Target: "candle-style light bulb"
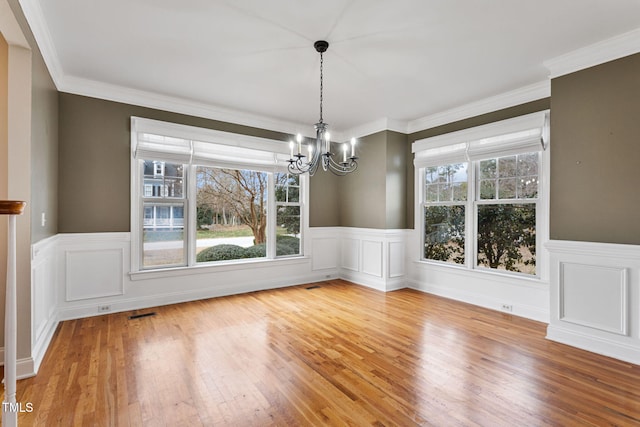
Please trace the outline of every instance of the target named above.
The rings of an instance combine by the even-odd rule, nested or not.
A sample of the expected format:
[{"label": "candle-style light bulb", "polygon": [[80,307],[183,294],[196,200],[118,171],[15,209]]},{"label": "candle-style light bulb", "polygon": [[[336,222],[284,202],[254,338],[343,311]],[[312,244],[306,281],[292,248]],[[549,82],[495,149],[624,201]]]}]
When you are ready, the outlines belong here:
[{"label": "candle-style light bulb", "polygon": [[346,163],[347,159],[347,155],[348,145],[346,142],[344,145],[343,143],[343,162]]},{"label": "candle-style light bulb", "polygon": [[309,159],[311,159],[313,152],[313,147],[310,143],[308,146],[308,151]]},{"label": "candle-style light bulb", "polygon": [[302,148],[301,144],[302,140],[302,136],[299,132],[296,137],[298,146],[298,154],[301,154]]},{"label": "candle-style light bulb", "polygon": [[293,141],[291,141],[289,142],[290,154],[290,158],[294,158],[293,157],[294,144]]},{"label": "candle-style light bulb", "polygon": [[352,137],[350,142],[351,144],[351,157],[355,157],[355,149],[356,139],[353,137]]},{"label": "candle-style light bulb", "polygon": [[326,153],[330,153],[330,134],[327,130],[324,135],[326,143]]}]

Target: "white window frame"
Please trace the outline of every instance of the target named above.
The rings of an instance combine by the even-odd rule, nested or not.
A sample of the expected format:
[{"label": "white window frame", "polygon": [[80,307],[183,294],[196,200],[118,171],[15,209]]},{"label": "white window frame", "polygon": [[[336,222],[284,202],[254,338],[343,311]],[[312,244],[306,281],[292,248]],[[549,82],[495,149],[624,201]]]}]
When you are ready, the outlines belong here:
[{"label": "white window frame", "polygon": [[[288,158],[288,143],[274,140],[136,117],[131,118],[131,275],[155,273],[160,274],[168,274],[173,271],[220,267],[231,264],[243,264],[259,262],[276,262],[288,259],[305,257],[305,236],[308,232],[308,189],[309,181],[306,175],[300,175],[300,255],[276,256],[275,228],[276,210],[274,172],[287,172]],[[195,207],[196,193],[195,176],[197,166],[254,170],[268,172],[267,215],[269,219],[267,227],[268,243],[266,258],[246,259],[208,263],[197,263],[195,259],[196,245],[196,211]],[[144,226],[143,205],[145,198],[143,182],[144,177],[143,164],[144,160],[183,164],[185,185],[184,225],[186,265],[166,267],[162,266],[143,268],[143,255],[142,232]],[[147,135],[162,136],[156,140],[144,140]],[[158,203],[171,202],[170,198],[153,200]],[[163,140],[166,136],[166,144]]]},{"label": "white window frame", "polygon": [[[548,110],[420,140],[413,143],[412,150],[415,156],[415,230],[420,233],[418,257],[417,262],[447,268],[536,280],[547,280],[549,273],[549,257],[544,245],[549,239],[549,178],[550,174],[549,133],[549,110]],[[424,259],[424,241],[425,171],[428,166],[468,162],[468,190],[465,213],[465,264],[457,264],[443,261]],[[536,203],[536,275],[495,269],[477,265],[477,210],[479,204],[495,204],[500,203],[517,204],[520,203]],[[481,159],[494,158],[533,151],[541,151],[538,174],[539,182],[537,199],[477,200],[477,165]]]}]

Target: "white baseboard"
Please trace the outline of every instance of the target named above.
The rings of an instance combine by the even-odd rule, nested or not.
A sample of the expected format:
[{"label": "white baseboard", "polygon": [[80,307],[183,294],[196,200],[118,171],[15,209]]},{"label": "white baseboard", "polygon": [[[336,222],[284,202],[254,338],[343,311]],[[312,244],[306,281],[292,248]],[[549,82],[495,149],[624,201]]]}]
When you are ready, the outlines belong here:
[{"label": "white baseboard", "polygon": [[406,288],[405,277],[392,278],[384,279],[379,277],[373,276],[358,272],[345,269],[340,270],[339,278],[349,281],[356,284],[374,289],[379,291],[386,292]]},{"label": "white baseboard", "polygon": [[46,327],[43,333],[40,334],[40,339],[36,342],[32,351],[34,366],[34,373],[37,373],[41,363],[45,356],[55,332],[59,323],[56,313],[52,313],[54,314],[48,319]]},{"label": "white baseboard", "polygon": [[640,347],[627,344],[592,335],[583,334],[574,330],[567,329],[553,325],[549,325],[547,329],[547,339],[578,348],[598,354],[635,364],[640,366]]},{"label": "white baseboard", "polygon": [[[447,287],[423,283],[413,280],[408,280],[407,282],[410,288],[439,296],[475,305],[505,313],[506,311],[501,308],[505,302],[503,298],[499,300],[485,295]],[[548,323],[549,316],[549,312],[536,307],[518,303],[509,302],[513,310],[506,313],[545,323]]]},{"label": "white baseboard", "polygon": [[105,314],[150,308],[160,306],[218,297],[286,287],[309,283],[322,281],[337,277],[336,270],[319,272],[301,277],[297,277],[268,281],[260,280],[240,285],[237,284],[185,292],[177,292],[154,295],[147,295],[136,298],[122,299],[109,303],[111,308],[109,312],[99,312],[98,307],[104,304],[103,302],[96,302],[64,308],[59,308],[57,318],[61,321],[94,316]]},{"label": "white baseboard", "polygon": [[[24,358],[17,360],[16,371],[16,377],[18,380],[27,378],[32,377],[36,375],[35,364],[33,358]],[[4,346],[0,350],[0,366],[4,366]]]}]

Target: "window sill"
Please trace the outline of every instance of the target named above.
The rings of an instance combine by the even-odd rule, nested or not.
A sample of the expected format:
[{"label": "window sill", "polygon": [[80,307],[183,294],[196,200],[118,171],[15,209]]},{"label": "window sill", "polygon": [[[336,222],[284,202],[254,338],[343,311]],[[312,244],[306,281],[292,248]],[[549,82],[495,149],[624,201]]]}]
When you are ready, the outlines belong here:
[{"label": "window sill", "polygon": [[231,271],[250,268],[266,268],[309,263],[311,259],[309,256],[298,256],[283,258],[232,261],[220,262],[213,264],[205,264],[197,265],[135,271],[129,273],[130,280],[135,281],[172,277],[180,277],[201,274],[207,274]]},{"label": "window sill", "polygon": [[414,260],[415,265],[433,267],[442,271],[448,272],[461,275],[468,277],[483,277],[489,279],[507,283],[533,287],[538,288],[541,286],[549,286],[549,281],[537,276],[532,276],[521,274],[505,272],[499,270],[495,271],[487,268],[471,269],[465,266],[459,265],[451,265],[444,263],[421,260]]}]

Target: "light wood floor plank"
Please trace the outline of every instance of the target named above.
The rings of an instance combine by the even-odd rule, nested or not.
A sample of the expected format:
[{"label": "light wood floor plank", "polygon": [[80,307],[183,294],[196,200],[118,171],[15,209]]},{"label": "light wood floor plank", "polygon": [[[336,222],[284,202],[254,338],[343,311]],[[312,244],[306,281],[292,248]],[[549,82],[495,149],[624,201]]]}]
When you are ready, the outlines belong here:
[{"label": "light wood floor plank", "polygon": [[60,323],[37,377],[18,381],[18,401],[33,404],[34,412],[19,414],[20,426],[243,426],[368,425],[381,426],[640,426],[640,367],[545,340],[544,324],[407,289],[383,293],[335,279],[310,290],[303,286],[212,299],[139,311],[157,315],[129,320],[130,313],[118,313]]}]

